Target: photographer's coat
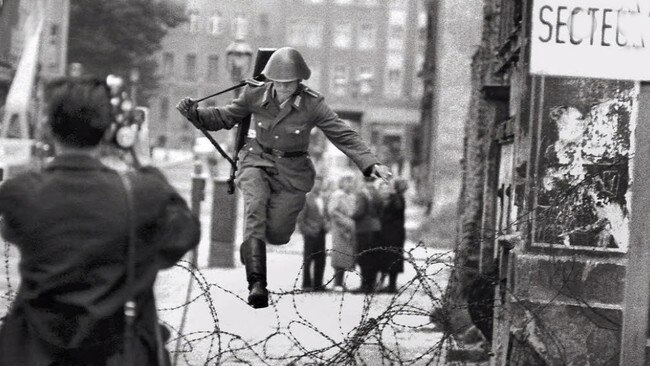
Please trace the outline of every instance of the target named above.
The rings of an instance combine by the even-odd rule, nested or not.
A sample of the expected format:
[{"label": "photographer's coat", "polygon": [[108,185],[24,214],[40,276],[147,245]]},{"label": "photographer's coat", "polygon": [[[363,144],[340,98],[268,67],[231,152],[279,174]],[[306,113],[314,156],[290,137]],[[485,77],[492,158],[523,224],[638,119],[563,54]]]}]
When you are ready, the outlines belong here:
[{"label": "photographer's coat", "polygon": [[134,291],[138,310],[135,324],[139,345],[137,352],[143,364],[153,364],[146,360],[154,347],[155,306],[152,288],[158,270],[171,266],[199,242],[200,234],[199,222],[191,213],[185,202],[167,182],[163,175],[155,168],[143,168],[131,173],[135,211],[135,223],[128,222],[126,195],[122,182],[118,174],[90,156],[69,154],[56,157],[41,173],[27,173],[0,184],[0,213],[3,217],[3,238],[17,245],[21,253],[20,272],[22,281],[14,303],[0,330],[0,365],[86,364],[84,360],[109,360],[108,364],[121,364],[114,354],[122,348],[124,329],[123,305],[130,296],[125,281],[129,224],[136,224],[136,270]]}]

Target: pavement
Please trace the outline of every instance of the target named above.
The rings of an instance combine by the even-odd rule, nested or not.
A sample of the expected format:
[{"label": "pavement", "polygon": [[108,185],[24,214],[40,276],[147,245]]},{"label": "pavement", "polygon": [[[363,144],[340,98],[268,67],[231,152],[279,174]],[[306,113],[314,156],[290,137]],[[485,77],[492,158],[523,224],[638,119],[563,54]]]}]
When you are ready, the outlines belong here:
[{"label": "pavement", "polygon": [[152,159],[151,164],[160,168],[163,169],[166,167],[171,166],[188,163],[193,160],[193,153],[187,150],[154,148],[151,158]]}]

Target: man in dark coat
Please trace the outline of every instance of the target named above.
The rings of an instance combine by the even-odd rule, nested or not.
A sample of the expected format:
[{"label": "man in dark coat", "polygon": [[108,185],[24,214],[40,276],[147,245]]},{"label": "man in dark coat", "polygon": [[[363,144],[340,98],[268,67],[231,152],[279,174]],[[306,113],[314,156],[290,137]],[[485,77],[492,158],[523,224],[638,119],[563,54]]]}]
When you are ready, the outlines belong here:
[{"label": "man in dark coat", "polygon": [[403,252],[406,238],[405,221],[405,209],[406,205],[405,200],[404,193],[408,188],[408,183],[402,179],[395,179],[392,186],[385,186],[382,191],[383,199],[383,207],[381,217],[381,233],[379,238],[379,242],[381,247],[382,279],[386,273],[389,277],[389,285],[379,291],[381,292],[393,293],[397,292],[397,280],[398,274],[403,272],[404,268]]},{"label": "man in dark coat", "polygon": [[355,221],[357,246],[357,261],[361,270],[361,287],[356,291],[367,293],[373,292],[377,284],[377,277],[382,268],[380,260],[381,258],[379,237],[381,229],[381,221],[380,221],[382,205],[381,198],[377,190],[374,185],[374,178],[370,177],[366,177],[363,185],[357,193],[355,211],[352,217]]},{"label": "man in dark coat", "polygon": [[246,212],[244,238],[241,248],[241,258],[246,267],[249,290],[248,303],[255,308],[268,307],[268,292],[266,288],[266,243],[279,245],[288,243],[295,228],[297,216],[304,206],[306,193],[310,191],[314,183],[315,172],[313,164],[307,154],[312,128],[319,128],[332,143],[354,161],[364,174],[390,179],[390,169],[380,163],[357,132],[353,130],[328,107],[321,95],[300,82],[309,78],[311,73],[301,54],[292,47],[282,47],[272,54],[262,73],[270,82],[249,81],[238,98],[225,107],[197,108],[197,104],[190,98],[181,99],[177,107],[181,114],[197,126],[212,131],[232,128],[243,118],[250,116],[256,137],[247,143],[240,153],[239,159],[241,163],[237,179],[237,184],[243,195]]},{"label": "man in dark coat", "polygon": [[[117,172],[106,167],[98,159],[98,146],[111,122],[109,93],[103,81],[70,79],[54,81],[48,89],[48,126],[54,138],[57,156],[41,173],[29,172],[8,180],[0,185],[0,210],[3,238],[16,245],[21,253],[20,271],[21,284],[9,313],[4,319],[0,333],[0,365],[129,365],[123,354],[125,323],[125,303],[133,297],[136,304],[134,353],[135,365],[158,365],[156,334],[158,330],[153,287],[158,270],[171,266],[198,243],[200,236],[199,222],[191,213],[185,202],[157,169],[149,167],[130,172],[134,201],[134,220],[130,222],[125,188]],[[135,225],[136,235],[135,265],[136,271],[132,289],[126,285],[127,250],[130,225]]]},{"label": "man in dark coat", "polygon": [[298,227],[303,236],[304,243],[303,258],[303,277],[302,288],[305,290],[324,291],[323,280],[326,257],[326,247],[325,245],[326,235],[329,225],[326,213],[325,203],[321,192],[323,181],[322,177],[317,176],[312,190],[306,196],[306,203],[297,220]]}]

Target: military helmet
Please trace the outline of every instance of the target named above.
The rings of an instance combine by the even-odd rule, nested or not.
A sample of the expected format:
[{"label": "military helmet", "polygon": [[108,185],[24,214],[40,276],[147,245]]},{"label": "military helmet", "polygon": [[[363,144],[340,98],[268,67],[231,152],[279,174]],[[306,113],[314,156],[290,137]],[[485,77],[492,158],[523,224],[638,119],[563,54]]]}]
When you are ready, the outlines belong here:
[{"label": "military helmet", "polygon": [[266,78],[274,81],[287,82],[301,79],[305,80],[309,79],[311,72],[299,51],[291,47],[282,47],[275,51],[270,57],[265,67],[262,72]]}]

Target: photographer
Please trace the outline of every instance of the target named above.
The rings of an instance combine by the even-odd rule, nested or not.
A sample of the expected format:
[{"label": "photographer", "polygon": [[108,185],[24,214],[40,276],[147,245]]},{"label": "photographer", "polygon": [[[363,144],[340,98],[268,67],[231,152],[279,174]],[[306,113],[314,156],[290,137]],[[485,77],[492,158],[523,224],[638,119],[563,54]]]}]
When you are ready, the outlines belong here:
[{"label": "photographer", "polygon": [[[0,365],[157,365],[168,357],[160,341],[161,335],[157,322],[153,285],[158,271],[171,266],[198,243],[200,235],[199,223],[189,210],[185,202],[156,169],[148,167],[129,172],[128,184],[123,183],[121,175],[98,161],[98,148],[112,122],[109,89],[102,80],[60,79],[51,83],[45,92],[48,105],[47,125],[55,143],[57,156],[41,173],[29,172],[6,181],[0,187],[0,214],[3,218],[2,236],[19,248],[21,256],[20,270],[21,282],[15,301],[0,330]],[[125,315],[125,305],[130,299],[136,304],[134,318]],[[132,277],[126,275],[131,258],[135,270]],[[125,325],[127,319],[133,319],[132,326]]]}]

